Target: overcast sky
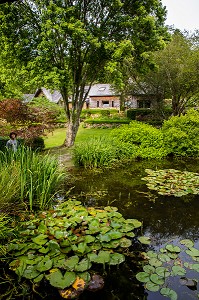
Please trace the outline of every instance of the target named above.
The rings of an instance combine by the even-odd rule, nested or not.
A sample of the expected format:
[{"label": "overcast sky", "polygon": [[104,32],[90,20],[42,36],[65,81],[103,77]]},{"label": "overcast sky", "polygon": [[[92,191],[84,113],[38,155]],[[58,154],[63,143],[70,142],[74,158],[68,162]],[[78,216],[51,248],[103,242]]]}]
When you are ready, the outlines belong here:
[{"label": "overcast sky", "polygon": [[166,25],[174,25],[174,27],[183,30],[185,29],[190,31],[194,31],[195,29],[199,29],[199,0],[162,0],[163,5],[167,7],[167,12],[168,10]]}]

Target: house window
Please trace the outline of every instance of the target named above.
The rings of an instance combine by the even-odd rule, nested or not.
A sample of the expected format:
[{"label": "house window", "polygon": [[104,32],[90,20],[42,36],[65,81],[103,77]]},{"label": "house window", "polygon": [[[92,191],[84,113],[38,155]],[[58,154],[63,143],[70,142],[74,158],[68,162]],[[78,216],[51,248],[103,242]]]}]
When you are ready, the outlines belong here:
[{"label": "house window", "polygon": [[151,102],[148,100],[139,100],[138,103],[138,108],[150,108],[151,106]]},{"label": "house window", "polygon": [[109,101],[102,101],[103,108],[104,107],[109,107]]},{"label": "house window", "polygon": [[112,101],[112,107],[114,107],[114,101]]},{"label": "house window", "polygon": [[97,101],[97,107],[99,107],[99,101]]}]

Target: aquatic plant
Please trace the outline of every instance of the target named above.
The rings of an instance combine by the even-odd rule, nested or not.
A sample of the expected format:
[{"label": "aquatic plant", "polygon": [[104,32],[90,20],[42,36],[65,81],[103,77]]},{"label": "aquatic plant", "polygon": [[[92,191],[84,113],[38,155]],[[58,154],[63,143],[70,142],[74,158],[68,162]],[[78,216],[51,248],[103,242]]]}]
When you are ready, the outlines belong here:
[{"label": "aquatic plant", "polygon": [[[51,286],[68,293],[74,292],[74,286],[80,279],[83,286],[83,291],[89,283],[92,276],[95,264],[107,265],[111,266],[121,264],[125,259],[124,250],[127,250],[132,244],[132,240],[135,236],[134,231],[143,224],[135,219],[124,219],[115,207],[106,207],[103,209],[97,209],[90,207],[84,208],[79,201],[71,200],[56,208],[52,211],[45,211],[40,213],[28,215],[27,220],[19,223],[19,227],[17,231],[17,238],[8,245],[7,254],[10,258],[10,268],[18,275],[19,279],[23,277],[37,284],[43,280],[47,280]],[[141,238],[140,243],[149,243],[148,239]]]},{"label": "aquatic plant", "polygon": [[28,202],[28,206],[31,210],[36,207],[42,209],[47,208],[54,195],[60,188],[60,184],[65,175],[63,171],[60,170],[57,159],[52,156],[47,154],[43,155],[34,152],[29,148],[22,147],[16,152],[10,151],[0,152],[0,170],[3,170],[0,175],[0,189],[2,193],[0,201],[2,207],[7,203],[20,200]]},{"label": "aquatic plant", "polygon": [[157,170],[156,171],[149,169],[145,169],[145,172],[148,173],[147,177],[141,179],[147,181],[147,186],[149,189],[157,191],[159,195],[165,195],[169,196],[172,195],[178,197],[180,197],[184,195],[193,194],[199,194],[199,174],[197,173],[190,172],[186,171],[181,171],[173,169]]},{"label": "aquatic plant", "polygon": [[143,283],[145,288],[150,291],[155,292],[159,291],[162,295],[174,300],[178,299],[177,293],[173,289],[169,288],[169,285],[171,277],[178,276],[181,285],[184,285],[194,290],[197,290],[197,281],[186,277],[188,269],[199,273],[199,250],[194,247],[194,242],[188,239],[183,240],[179,241],[179,246],[172,244],[167,244],[165,247],[161,248],[159,252],[155,252],[151,250],[145,253],[142,253],[145,259],[145,262],[143,267],[143,271],[136,274],[137,280]]}]

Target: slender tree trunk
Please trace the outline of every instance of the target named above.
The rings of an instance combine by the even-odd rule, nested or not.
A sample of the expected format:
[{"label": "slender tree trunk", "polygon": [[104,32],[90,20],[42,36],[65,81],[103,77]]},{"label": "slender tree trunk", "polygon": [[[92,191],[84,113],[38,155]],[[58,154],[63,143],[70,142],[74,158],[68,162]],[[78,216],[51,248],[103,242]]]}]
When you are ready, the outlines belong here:
[{"label": "slender tree trunk", "polygon": [[75,139],[78,131],[79,125],[79,120],[74,121],[70,120],[68,124],[67,132],[66,135],[66,139],[64,143],[64,144],[66,147],[70,147],[74,145]]}]

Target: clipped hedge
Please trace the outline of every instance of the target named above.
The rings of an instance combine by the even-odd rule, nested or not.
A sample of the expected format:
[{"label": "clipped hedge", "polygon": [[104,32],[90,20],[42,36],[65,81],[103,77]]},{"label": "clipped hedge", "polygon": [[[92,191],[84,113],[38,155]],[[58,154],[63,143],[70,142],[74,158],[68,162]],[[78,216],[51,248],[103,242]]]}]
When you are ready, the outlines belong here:
[{"label": "clipped hedge", "polygon": [[84,121],[84,123],[91,124],[129,124],[130,122],[130,120],[128,119],[121,119],[117,118],[119,119],[88,119]]},{"label": "clipped hedge", "polygon": [[126,117],[132,120],[136,120],[136,117],[140,115],[142,116],[151,115],[153,112],[154,114],[154,111],[150,109],[145,109],[139,108],[141,109],[131,109],[127,110],[126,115],[128,116]]}]

